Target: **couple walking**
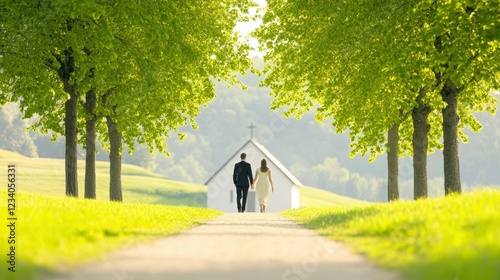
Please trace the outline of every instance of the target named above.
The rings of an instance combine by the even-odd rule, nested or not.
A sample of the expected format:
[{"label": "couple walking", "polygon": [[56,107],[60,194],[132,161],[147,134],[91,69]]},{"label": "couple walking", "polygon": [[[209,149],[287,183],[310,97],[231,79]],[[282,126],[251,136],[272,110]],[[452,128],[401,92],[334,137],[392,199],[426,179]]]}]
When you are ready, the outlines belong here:
[{"label": "couple walking", "polygon": [[253,190],[255,187],[255,183],[257,180],[256,192],[256,196],[260,206],[260,212],[265,214],[269,196],[269,187],[271,186],[273,192],[274,192],[274,188],[271,176],[271,171],[267,166],[267,160],[262,159],[260,168],[257,169],[254,178],[252,178],[252,172],[251,165],[245,161],[246,157],[245,153],[240,154],[241,161],[235,164],[233,175],[233,182],[237,191],[237,202],[238,212],[245,212],[248,191],[250,186]]}]

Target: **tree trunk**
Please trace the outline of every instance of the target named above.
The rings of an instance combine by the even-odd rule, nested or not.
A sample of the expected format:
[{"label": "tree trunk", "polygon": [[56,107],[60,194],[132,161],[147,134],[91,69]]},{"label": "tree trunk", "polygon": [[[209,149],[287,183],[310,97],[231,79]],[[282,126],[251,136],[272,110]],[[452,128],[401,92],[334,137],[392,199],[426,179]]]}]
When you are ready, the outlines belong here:
[{"label": "tree trunk", "polygon": [[94,90],[91,90],[86,93],[86,97],[85,108],[88,115],[86,122],[86,151],[85,184],[85,198],[92,199],[96,199],[96,175],[95,171],[96,151],[96,117],[94,112],[96,105],[97,100],[96,94]]},{"label": "tree trunk", "polygon": [[110,200],[123,202],[122,196],[121,173],[121,147],[122,137],[120,132],[116,129],[116,124],[111,117],[107,116],[106,118],[107,122],[110,144]]},{"label": "tree trunk", "polygon": [[399,195],[398,176],[399,172],[398,163],[399,137],[399,123],[396,123],[389,129],[388,134],[388,149],[387,153],[388,169],[388,201],[391,201],[399,199]]},{"label": "tree trunk", "polygon": [[456,87],[451,81],[447,80],[441,91],[442,100],[446,103],[446,107],[442,110],[443,118],[443,137],[444,147],[443,151],[444,167],[444,176],[445,194],[447,195],[453,193],[461,193],[460,168],[459,164],[458,143],[458,129],[459,117],[457,111],[459,90]]},{"label": "tree trunk", "polygon": [[421,89],[417,98],[417,106],[412,111],[412,116],[414,129],[413,138],[413,151],[414,157],[413,161],[414,171],[414,199],[424,198],[428,197],[428,187],[427,164],[428,136],[430,128],[428,121],[428,116],[430,113],[430,108],[423,103],[422,99],[426,93],[425,89]]},{"label": "tree trunk", "polygon": [[77,165],[77,97],[72,91],[70,94],[70,99],[65,102],[65,135],[66,139],[65,148],[65,168],[66,190],[66,195],[69,196],[78,197],[78,188]]},{"label": "tree trunk", "polygon": [[65,116],[64,120],[65,132],[65,173],[66,195],[69,196],[78,197],[77,157],[77,143],[78,139],[77,118],[77,111],[78,99],[74,89],[74,85],[70,83],[71,74],[74,73],[74,60],[72,48],[71,47],[61,52],[63,53],[54,56],[59,63],[61,65],[57,71],[58,75],[63,83],[64,90],[70,97],[65,103]]}]

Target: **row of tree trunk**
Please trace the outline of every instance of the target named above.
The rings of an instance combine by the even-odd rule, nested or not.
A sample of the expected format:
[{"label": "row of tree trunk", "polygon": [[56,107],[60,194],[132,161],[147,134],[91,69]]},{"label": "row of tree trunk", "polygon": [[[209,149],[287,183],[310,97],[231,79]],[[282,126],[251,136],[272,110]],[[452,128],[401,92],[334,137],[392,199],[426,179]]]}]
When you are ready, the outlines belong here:
[{"label": "row of tree trunk", "polygon": [[[443,122],[443,141],[444,147],[443,151],[444,167],[444,187],[446,196],[452,193],[461,193],[461,186],[458,147],[458,126],[459,120],[458,111],[458,97],[460,90],[448,79],[444,85],[441,91],[442,100],[447,104],[442,110]],[[430,129],[430,125],[428,121],[428,117],[431,112],[431,108],[422,101],[426,93],[426,89],[421,88],[417,98],[417,106],[413,108],[411,115],[414,129],[413,136],[413,156],[414,178],[414,199],[427,198],[428,194],[427,158],[428,146],[428,136]],[[388,168],[388,200],[391,201],[399,199],[398,171],[399,131],[399,123],[395,123],[388,132],[388,150],[387,154]]]},{"label": "row of tree trunk", "polygon": [[[77,125],[77,97],[73,95],[66,103],[65,134],[66,138],[65,151],[66,196],[78,197],[77,155],[77,140],[78,136]],[[92,90],[87,93],[85,107],[90,116],[86,122],[86,149],[85,172],[85,186],[84,197],[90,199],[96,199],[96,174],[95,170],[96,154],[96,126],[97,118],[94,113],[95,105],[97,99],[94,91]],[[121,159],[122,135],[118,130],[116,124],[110,116],[106,116],[110,145],[110,183],[109,188],[111,201],[123,201],[122,193],[121,172]]]},{"label": "row of tree trunk", "polygon": [[[78,142],[78,126],[77,122],[78,112],[78,95],[75,93],[74,86],[69,83],[70,76],[74,69],[74,58],[73,60],[71,48],[62,53],[66,56],[59,61],[61,65],[58,73],[63,82],[65,91],[69,94],[69,98],[65,103],[65,120],[64,118],[66,143],[65,144],[65,174],[66,196],[78,197],[77,148]],[[96,199],[96,174],[95,170],[96,154],[96,124],[99,117],[95,114],[95,110],[98,100],[95,90],[89,90],[86,94],[84,107],[87,114],[85,138],[86,148],[85,173],[85,186],[84,197],[90,199]],[[110,145],[110,183],[109,188],[111,201],[123,201],[122,193],[121,174],[121,159],[122,137],[121,133],[117,129],[116,123],[111,116],[103,116],[106,120],[108,130]],[[102,99],[102,105],[107,107],[106,100],[107,94]],[[117,108],[113,107],[112,111]]]}]

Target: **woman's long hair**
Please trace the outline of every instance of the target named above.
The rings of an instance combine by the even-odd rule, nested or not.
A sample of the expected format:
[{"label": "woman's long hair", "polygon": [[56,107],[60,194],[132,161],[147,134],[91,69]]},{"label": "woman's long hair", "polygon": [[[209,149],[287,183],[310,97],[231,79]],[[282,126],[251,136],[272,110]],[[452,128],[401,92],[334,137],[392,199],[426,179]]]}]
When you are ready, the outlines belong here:
[{"label": "woman's long hair", "polygon": [[267,172],[268,170],[267,163],[268,162],[264,159],[261,160],[261,165],[260,170],[263,172]]}]

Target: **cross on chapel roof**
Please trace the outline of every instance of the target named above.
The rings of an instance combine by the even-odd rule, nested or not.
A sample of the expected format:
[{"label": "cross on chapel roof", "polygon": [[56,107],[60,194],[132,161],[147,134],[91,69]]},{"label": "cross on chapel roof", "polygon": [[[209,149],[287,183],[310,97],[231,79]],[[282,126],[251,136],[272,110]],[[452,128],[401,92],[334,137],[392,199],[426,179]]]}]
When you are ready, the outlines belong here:
[{"label": "cross on chapel roof", "polygon": [[247,127],[250,129],[251,135],[250,139],[253,139],[253,129],[257,127],[252,124],[254,123],[251,123],[251,125]]}]

